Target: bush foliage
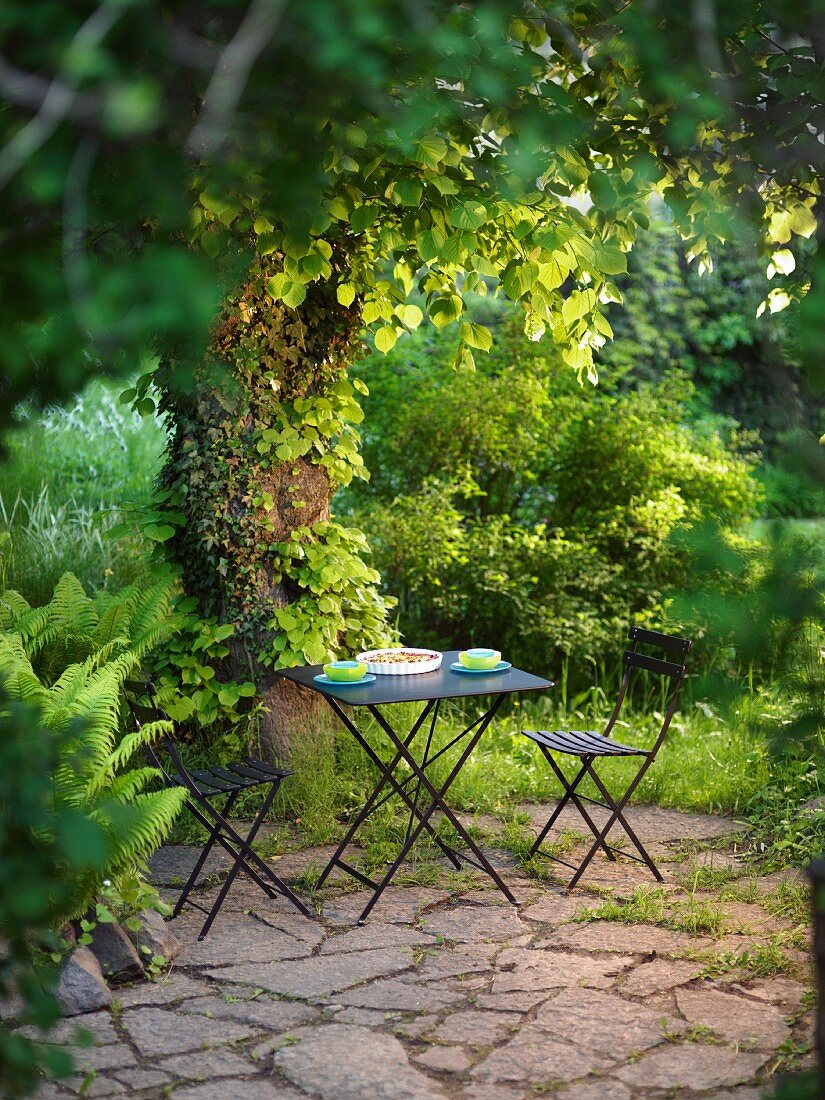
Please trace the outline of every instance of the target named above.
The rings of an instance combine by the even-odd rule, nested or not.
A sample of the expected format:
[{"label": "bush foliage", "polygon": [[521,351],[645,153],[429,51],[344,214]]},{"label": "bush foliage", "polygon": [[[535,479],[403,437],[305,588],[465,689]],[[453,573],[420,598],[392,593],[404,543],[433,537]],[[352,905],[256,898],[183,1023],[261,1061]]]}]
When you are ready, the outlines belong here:
[{"label": "bush foliage", "polygon": [[363,368],[372,389],[367,403],[365,457],[373,476],[369,488],[351,490],[345,502],[367,531],[387,590],[399,598],[400,627],[409,641],[436,644],[495,644],[529,667],[546,668],[567,660],[582,677],[616,647],[629,619],[663,622],[669,590],[685,580],[685,556],[673,534],[708,517],[734,529],[744,527],[758,511],[762,495],[744,439],[735,432],[699,431],[689,423],[690,382],[679,376],[616,393],[580,388],[561,364],[539,347],[526,343],[514,320],[504,320],[490,358],[474,372],[453,369],[449,349],[428,343],[426,336],[390,355],[385,366],[371,358]]}]

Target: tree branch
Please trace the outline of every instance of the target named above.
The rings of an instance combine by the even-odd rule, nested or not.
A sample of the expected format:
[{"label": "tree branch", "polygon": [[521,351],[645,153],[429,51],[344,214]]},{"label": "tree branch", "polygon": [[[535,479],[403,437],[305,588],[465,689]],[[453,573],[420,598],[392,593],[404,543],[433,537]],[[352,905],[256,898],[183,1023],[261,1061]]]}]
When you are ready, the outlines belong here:
[{"label": "tree branch", "polygon": [[[0,192],[30,157],[45,144],[59,126],[71,113],[76,106],[78,97],[75,81],[59,70],[45,90],[35,116],[19,130],[0,152]],[[100,7],[94,11],[78,30],[67,52],[95,50],[128,8],[118,0],[104,0]],[[31,93],[31,85],[27,93]]]},{"label": "tree branch", "polygon": [[245,88],[251,68],[269,43],[286,7],[287,0],[252,0],[238,30],[220,54],[204,96],[203,106],[198,119],[186,142],[187,152],[200,158],[218,153],[227,139],[232,118]]}]

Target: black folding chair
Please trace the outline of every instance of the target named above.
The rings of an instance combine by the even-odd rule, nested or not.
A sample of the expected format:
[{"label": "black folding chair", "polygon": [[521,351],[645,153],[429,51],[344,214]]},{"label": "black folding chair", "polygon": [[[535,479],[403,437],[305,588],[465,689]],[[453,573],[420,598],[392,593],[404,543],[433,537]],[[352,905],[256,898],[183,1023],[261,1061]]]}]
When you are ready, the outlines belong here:
[{"label": "black folding chair", "polygon": [[[606,844],[606,837],[615,824],[619,823],[638,852],[638,856],[622,851],[625,856],[647,865],[658,882],[663,881],[661,874],[624,816],[624,809],[642,778],[652,764],[664,740],[676,708],[685,673],[685,660],[692,644],[690,640],[632,626],[628,632],[632,646],[622,656],[625,669],[617,700],[603,733],[592,731],[521,731],[524,735],[536,742],[563,787],[564,795],[535,841],[530,854],[539,854],[563,864],[575,872],[567,887],[568,891],[573,889],[600,848],[611,861],[619,849]],[[661,729],[652,748],[643,749],[619,743],[610,736],[628,692],[632,676],[638,669],[671,679],[670,693]],[[555,855],[540,850],[542,843],[568,803],[574,805],[596,839],[578,867]],[[642,758],[641,766],[624,794],[616,801],[592,766],[598,757],[637,756]],[[559,753],[578,757],[582,764],[571,783],[551,754]],[[608,810],[610,815],[603,827],[599,830],[583,803],[596,805]],[[588,775],[605,801],[599,801],[577,793],[577,788]],[[639,652],[639,645],[679,655],[677,660],[666,660]]]},{"label": "black folding chair", "polygon": [[[177,917],[187,902],[208,916],[197,939],[202,940],[208,933],[239,871],[243,870],[270,899],[282,893],[305,917],[311,915],[305,905],[253,850],[252,844],[281,783],[291,772],[250,757],[223,767],[194,770],[186,768],[171,735],[165,735],[162,742],[169,761],[163,762],[152,746],[145,746],[151,764],[161,772],[165,783],[170,786],[183,786],[189,791],[185,806],[209,833],[206,843],[174,907],[172,918]],[[234,862],[210,911],[188,897],[215,843],[221,845],[233,858]],[[145,723],[170,719],[158,704],[155,686],[150,682],[125,681],[124,687],[128,706],[138,730]],[[241,836],[226,819],[240,793],[262,785],[269,785],[263,804],[246,837]],[[211,799],[226,797],[220,810],[211,804]]]}]

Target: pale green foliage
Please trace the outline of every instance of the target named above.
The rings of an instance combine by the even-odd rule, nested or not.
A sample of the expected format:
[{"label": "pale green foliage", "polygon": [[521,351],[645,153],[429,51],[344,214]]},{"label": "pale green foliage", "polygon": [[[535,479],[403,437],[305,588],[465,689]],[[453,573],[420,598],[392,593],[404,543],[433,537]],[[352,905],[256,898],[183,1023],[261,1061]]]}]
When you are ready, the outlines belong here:
[{"label": "pale green foliage", "polygon": [[[71,806],[104,828],[108,840],[105,877],[116,880],[157,847],[167,835],[184,799],[184,789],[147,790],[158,773],[153,767],[134,765],[134,754],[169,729],[165,723],[145,724],[140,732],[120,733],[122,682],[137,670],[143,657],[166,636],[171,592],[167,582],[131,587],[115,597],[104,594],[90,599],[72,574],[64,574],[49,605],[32,609],[17,592],[5,591],[0,599],[0,675],[9,698],[34,706],[44,727],[54,732],[61,747],[52,778],[55,810]],[[97,880],[91,876],[76,916],[82,912],[96,889]]]}]

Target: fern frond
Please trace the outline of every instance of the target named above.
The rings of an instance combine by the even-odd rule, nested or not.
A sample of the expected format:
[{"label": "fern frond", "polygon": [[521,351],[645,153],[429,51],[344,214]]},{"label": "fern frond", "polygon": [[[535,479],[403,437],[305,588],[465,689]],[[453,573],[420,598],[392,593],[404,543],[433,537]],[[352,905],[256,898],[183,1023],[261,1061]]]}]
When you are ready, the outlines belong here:
[{"label": "fern frond", "polygon": [[107,788],[108,796],[115,801],[126,802],[133,801],[136,795],[142,792],[145,786],[152,781],[163,778],[159,769],[147,766],[139,769],[134,769],[122,775],[116,777]]}]

